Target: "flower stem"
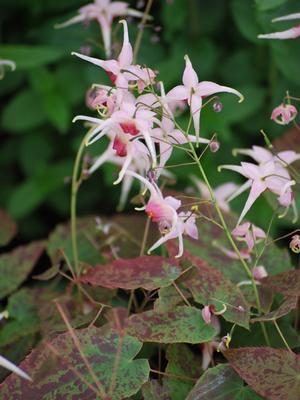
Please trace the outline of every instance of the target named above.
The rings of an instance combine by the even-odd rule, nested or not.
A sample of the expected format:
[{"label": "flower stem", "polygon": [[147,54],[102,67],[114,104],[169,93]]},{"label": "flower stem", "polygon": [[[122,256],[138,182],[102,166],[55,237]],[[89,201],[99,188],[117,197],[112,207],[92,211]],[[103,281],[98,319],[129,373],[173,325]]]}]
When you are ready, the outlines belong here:
[{"label": "flower stem", "polygon": [[147,17],[148,16],[154,0],[148,0],[142,19],[140,24],[139,25],[139,31],[135,42],[133,56],[133,63],[136,63],[136,59],[139,51],[144,31],[145,24]]},{"label": "flower stem", "polygon": [[70,213],[71,211],[71,233],[72,249],[74,264],[74,270],[76,275],[78,276],[80,275],[79,260],[78,256],[77,235],[77,217],[76,213],[77,203],[77,195],[79,187],[79,183],[78,178],[82,156],[85,148],[86,139],[89,134],[89,132],[84,138],[81,143],[77,152],[73,169],[72,179],[71,194]]},{"label": "flower stem", "polygon": [[276,320],[273,321],[273,322],[278,332],[278,333],[280,336],[288,351],[291,352],[292,352],[292,351],[287,342],[285,338],[280,329]]}]

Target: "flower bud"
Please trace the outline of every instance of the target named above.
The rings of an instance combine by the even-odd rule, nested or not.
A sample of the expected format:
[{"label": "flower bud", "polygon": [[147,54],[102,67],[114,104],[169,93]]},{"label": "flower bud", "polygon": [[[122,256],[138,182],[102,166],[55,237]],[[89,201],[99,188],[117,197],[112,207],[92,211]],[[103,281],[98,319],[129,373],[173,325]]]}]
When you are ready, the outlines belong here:
[{"label": "flower bud", "polygon": [[268,274],[264,266],[258,266],[254,268],[253,267],[252,274],[254,279],[259,281],[260,280],[268,276]]},{"label": "flower bud", "polygon": [[220,143],[216,140],[214,140],[216,139],[212,140],[209,144],[210,149],[212,153],[214,153],[218,151],[220,147]]},{"label": "flower bud", "polygon": [[213,108],[214,112],[218,112],[217,113],[221,112],[223,108],[223,104],[219,101],[217,101],[213,103]]},{"label": "flower bud", "polygon": [[300,237],[299,235],[296,235],[292,236],[292,239],[289,245],[290,249],[295,253],[297,254],[300,253]]}]

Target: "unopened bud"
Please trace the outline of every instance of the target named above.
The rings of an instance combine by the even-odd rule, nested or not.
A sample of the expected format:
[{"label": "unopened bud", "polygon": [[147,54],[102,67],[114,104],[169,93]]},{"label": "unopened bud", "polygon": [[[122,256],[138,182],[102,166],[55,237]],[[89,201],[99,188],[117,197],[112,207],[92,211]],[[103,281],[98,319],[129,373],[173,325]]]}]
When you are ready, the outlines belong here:
[{"label": "unopened bud", "polygon": [[212,153],[214,153],[218,151],[220,147],[220,143],[216,140],[212,140],[209,144],[210,149]]},{"label": "unopened bud", "polygon": [[292,236],[292,239],[289,245],[290,249],[295,253],[297,254],[300,253],[300,237],[299,235],[296,235]]},{"label": "unopened bud", "polygon": [[217,101],[213,103],[213,108],[214,112],[218,112],[217,113],[221,112],[223,108],[223,104],[219,101]]}]

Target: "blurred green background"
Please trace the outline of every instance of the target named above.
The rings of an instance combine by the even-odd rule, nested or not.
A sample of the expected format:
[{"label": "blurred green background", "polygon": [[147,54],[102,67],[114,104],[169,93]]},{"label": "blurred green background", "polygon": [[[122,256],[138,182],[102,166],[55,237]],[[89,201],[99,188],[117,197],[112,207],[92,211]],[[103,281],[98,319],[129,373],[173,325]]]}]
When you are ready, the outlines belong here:
[{"label": "blurred green background", "polygon": [[[94,115],[85,105],[85,93],[92,83],[108,83],[105,73],[97,67],[71,56],[71,51],[80,51],[87,46],[91,47],[93,56],[104,57],[99,29],[94,21],[87,28],[79,24],[60,30],[53,29],[55,24],[63,22],[76,14],[78,8],[86,4],[83,0],[0,0],[0,58],[6,58],[16,61],[17,67],[15,72],[8,71],[0,84],[0,117],[1,139],[0,166],[0,207],[5,209],[19,221],[21,241],[45,236],[58,222],[66,220],[69,215],[69,179],[77,147],[85,132],[81,123],[72,124],[72,118],[78,114]],[[272,139],[279,137],[286,129],[269,120],[273,108],[281,103],[287,89],[294,96],[300,95],[300,39],[287,41],[265,41],[256,39],[258,34],[284,29],[293,26],[293,22],[271,24],[271,18],[300,11],[299,0],[176,0],[172,1],[155,0],[151,13],[154,18],[152,25],[147,27],[144,34],[138,61],[160,71],[159,78],[164,81],[167,89],[180,83],[184,66],[183,56],[188,53],[201,80],[211,80],[240,90],[246,98],[243,104],[238,104],[235,96],[225,95],[220,97],[224,107],[221,113],[215,113],[210,105],[202,111],[202,135],[209,137],[216,132],[221,143],[221,148],[218,153],[205,155],[205,163],[208,173],[215,185],[230,180],[239,180],[235,174],[217,172],[217,165],[239,161],[231,156],[232,148],[264,143],[259,131],[262,127]],[[114,212],[119,198],[120,188],[112,185],[115,175],[115,167],[107,164],[82,185],[79,195],[79,214],[108,214]],[[264,199],[260,200],[249,216],[262,227],[266,227],[272,214]],[[177,169],[178,189],[190,186],[188,175],[194,172],[191,167]],[[130,20],[130,35],[133,44],[139,20]],[[101,152],[107,144],[98,142],[88,151],[94,154]],[[183,154],[176,153],[171,162],[178,163],[186,161]],[[115,34],[120,44],[122,33],[115,20]],[[130,1],[131,8],[142,7],[142,1]],[[241,197],[234,205],[238,211],[246,197]]]}]

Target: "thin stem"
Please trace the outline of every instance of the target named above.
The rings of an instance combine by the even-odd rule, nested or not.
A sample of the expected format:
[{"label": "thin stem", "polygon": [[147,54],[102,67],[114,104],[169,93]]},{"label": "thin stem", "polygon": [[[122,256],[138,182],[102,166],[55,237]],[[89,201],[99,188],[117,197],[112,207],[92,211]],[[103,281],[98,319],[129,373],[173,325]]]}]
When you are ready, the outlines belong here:
[{"label": "thin stem", "polygon": [[198,381],[197,380],[196,378],[192,378],[179,375],[172,374],[164,372],[150,368],[150,371],[159,375],[163,375],[168,377],[185,381],[194,382]]},{"label": "thin stem", "polygon": [[172,282],[172,284],[182,299],[183,299],[184,303],[186,303],[187,306],[191,307],[191,304],[190,303],[186,298],[183,293],[175,282]]},{"label": "thin stem", "polygon": [[76,214],[77,200],[77,195],[79,186],[78,183],[78,178],[81,161],[82,157],[85,147],[86,139],[90,133],[88,132],[83,139],[79,147],[75,160],[72,177],[71,198],[71,202],[70,206],[71,210],[71,234],[72,248],[74,263],[74,267],[75,273],[78,277],[80,275],[79,260],[78,256],[77,235],[77,218]]},{"label": "thin stem", "polygon": [[288,344],[279,327],[276,320],[273,320],[273,322],[278,332],[278,333],[280,336],[288,351],[291,352],[292,352],[292,351]]},{"label": "thin stem", "polygon": [[148,0],[142,19],[140,25],[139,23],[139,28],[140,28],[135,42],[133,56],[133,63],[135,63],[140,47],[144,30],[145,24],[154,0]]},{"label": "thin stem", "polygon": [[141,247],[140,252],[140,256],[143,256],[144,254],[145,249],[147,241],[149,231],[150,223],[150,217],[147,217],[147,218],[145,226],[143,238]]}]

